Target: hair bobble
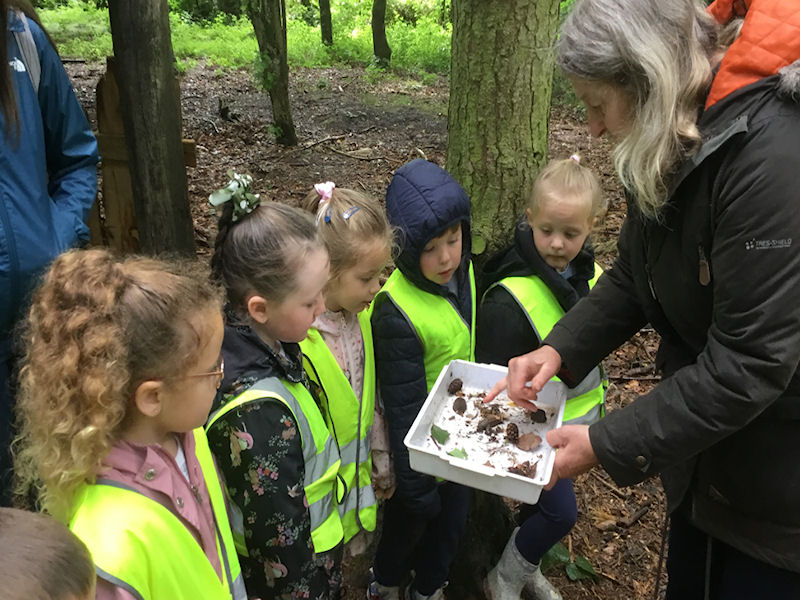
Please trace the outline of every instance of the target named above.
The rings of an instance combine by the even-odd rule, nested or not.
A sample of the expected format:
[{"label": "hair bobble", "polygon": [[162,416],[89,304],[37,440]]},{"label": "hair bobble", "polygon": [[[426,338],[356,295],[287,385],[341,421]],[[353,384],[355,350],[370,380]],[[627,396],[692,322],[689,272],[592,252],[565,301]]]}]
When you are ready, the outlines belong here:
[{"label": "hair bobble", "polygon": [[333,192],[335,188],[335,183],[331,181],[329,181],[322,183],[318,183],[314,185],[314,188],[320,196],[320,206],[325,202],[330,201]]},{"label": "hair bobble", "polygon": [[[314,189],[320,196],[318,204],[318,210],[321,210],[324,206],[330,202],[335,186],[335,182],[330,181],[315,184]],[[324,218],[321,212],[317,216],[316,222],[319,224],[320,220],[324,219],[325,224],[329,224],[331,220],[331,207],[327,205],[327,209],[324,213]]]},{"label": "hair bobble", "polygon": [[569,158],[579,164],[580,164],[580,156],[577,154],[572,154]]},{"label": "hair bobble", "polygon": [[252,177],[247,174],[239,174],[229,169],[227,173],[230,180],[226,186],[217,190],[209,195],[209,203],[216,208],[218,208],[227,202],[232,201],[233,210],[232,221],[235,222],[241,218],[249,214],[259,206],[260,202],[260,194],[254,194],[249,190],[252,183]]}]

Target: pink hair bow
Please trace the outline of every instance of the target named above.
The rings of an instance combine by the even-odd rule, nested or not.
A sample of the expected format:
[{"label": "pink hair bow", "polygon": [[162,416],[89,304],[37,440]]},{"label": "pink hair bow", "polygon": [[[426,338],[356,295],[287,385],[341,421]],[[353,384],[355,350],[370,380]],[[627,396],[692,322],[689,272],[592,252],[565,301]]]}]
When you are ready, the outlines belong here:
[{"label": "pink hair bow", "polygon": [[330,201],[333,192],[335,188],[335,184],[331,181],[326,181],[328,182],[314,184],[315,191],[320,195],[320,204]]}]

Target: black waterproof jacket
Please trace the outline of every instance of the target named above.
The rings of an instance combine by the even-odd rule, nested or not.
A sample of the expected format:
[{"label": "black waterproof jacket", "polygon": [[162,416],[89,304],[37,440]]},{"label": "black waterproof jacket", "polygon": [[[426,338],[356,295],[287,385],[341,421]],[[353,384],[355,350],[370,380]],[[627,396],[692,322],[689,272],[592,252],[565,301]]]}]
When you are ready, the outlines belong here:
[{"label": "black waterproof jacket", "polygon": [[589,429],[591,442],[600,462],[618,485],[629,485],[661,473],[671,512],[680,505],[696,527],[760,560],[800,573],[800,252],[800,61],[776,74],[734,92],[704,111],[698,123],[705,142],[697,154],[678,169],[662,223],[643,218],[632,201],[620,235],[618,259],[583,301],[573,308],[544,340],[563,356],[563,376],[577,380],[649,321],[663,337],[657,358],[666,380],[624,409],[612,412]]},{"label": "black waterproof jacket", "polygon": [[[471,252],[469,218],[470,212],[469,198],[459,184],[445,171],[433,163],[418,159],[401,167],[395,174],[387,190],[386,203],[389,220],[396,227],[400,253],[396,260],[397,267],[415,285],[428,293],[447,297],[471,326],[472,302],[469,279],[467,275]],[[379,293],[374,302],[372,322],[379,396],[384,406],[397,483],[396,494],[409,512],[433,518],[441,510],[436,478],[413,471],[410,467],[407,449],[403,441],[427,396],[423,349],[415,331],[388,297]],[[462,223],[462,260],[455,274],[458,294],[454,294],[446,287],[430,281],[423,276],[419,264],[422,251],[427,243],[456,223]]]}]

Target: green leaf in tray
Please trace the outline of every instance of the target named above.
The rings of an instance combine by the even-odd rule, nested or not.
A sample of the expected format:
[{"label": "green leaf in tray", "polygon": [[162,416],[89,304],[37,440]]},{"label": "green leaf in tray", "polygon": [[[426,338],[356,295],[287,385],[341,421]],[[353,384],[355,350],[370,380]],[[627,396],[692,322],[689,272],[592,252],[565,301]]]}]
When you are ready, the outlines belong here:
[{"label": "green leaf in tray", "polygon": [[450,436],[449,432],[442,428],[434,424],[431,427],[431,435],[435,441],[441,444],[445,444]]},{"label": "green leaf in tray", "polygon": [[447,452],[447,454],[458,458],[465,459],[467,458],[467,452],[464,450],[460,448],[455,448]]}]

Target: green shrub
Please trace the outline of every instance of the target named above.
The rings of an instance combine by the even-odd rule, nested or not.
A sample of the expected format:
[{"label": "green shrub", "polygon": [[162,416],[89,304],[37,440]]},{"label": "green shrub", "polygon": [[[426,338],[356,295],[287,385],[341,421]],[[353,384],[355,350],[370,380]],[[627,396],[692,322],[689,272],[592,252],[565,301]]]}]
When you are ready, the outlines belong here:
[{"label": "green shrub", "polygon": [[170,20],[173,50],[178,63],[189,59],[202,60],[227,68],[237,68],[251,66],[257,54],[257,44],[250,21],[244,17],[234,18],[218,15],[213,21],[202,24],[189,22],[172,12]]},{"label": "green shrub", "polygon": [[[237,0],[169,0],[172,42],[179,69],[184,70],[200,60],[226,68],[253,66],[257,53],[257,45],[249,19],[219,11],[220,7],[239,5]],[[319,26],[310,26],[301,16],[302,6],[298,0],[287,0],[287,42],[289,63],[293,67],[326,67],[336,64],[370,66],[373,61],[371,23],[372,0],[331,0],[334,43],[330,48],[321,43]],[[442,27],[439,23],[443,5],[440,0],[389,0],[387,11],[387,37],[392,50],[390,69],[423,78],[449,71],[451,26]],[[113,52],[107,9],[96,8],[104,0],[40,0],[40,15],[64,56],[100,60]],[[413,13],[416,25],[409,24],[410,17],[401,19],[392,7],[401,7],[409,14]],[[449,8],[449,0],[443,4]]]},{"label": "green shrub", "polygon": [[51,9],[40,9],[38,13],[43,23],[56,45],[61,55],[67,57],[79,57],[88,60],[101,60],[113,53],[108,14],[107,10],[99,9],[93,3],[70,0],[67,4]]},{"label": "green shrub", "polygon": [[387,30],[387,37],[392,50],[391,67],[411,71],[423,70],[433,73],[448,73],[450,65],[450,53],[451,27],[443,28],[430,16],[423,16],[417,22],[416,27],[405,23],[397,22],[389,26]]}]

